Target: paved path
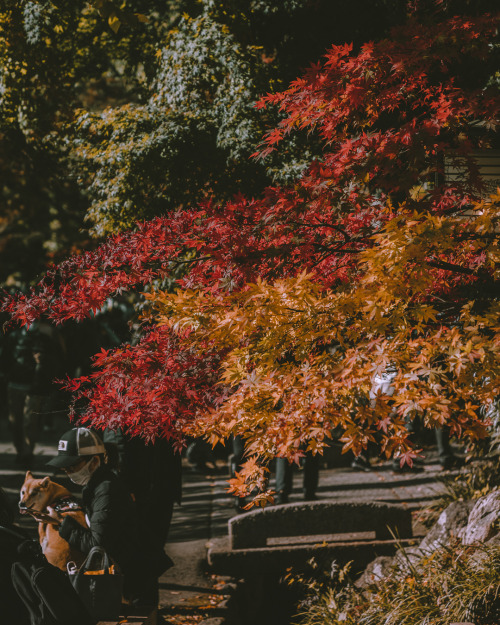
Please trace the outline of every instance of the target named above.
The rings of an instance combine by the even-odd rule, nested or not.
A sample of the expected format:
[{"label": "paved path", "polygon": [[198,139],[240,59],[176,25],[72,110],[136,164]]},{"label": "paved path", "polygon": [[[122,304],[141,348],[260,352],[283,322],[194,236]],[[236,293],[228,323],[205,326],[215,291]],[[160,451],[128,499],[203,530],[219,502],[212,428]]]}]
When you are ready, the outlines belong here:
[{"label": "paved path", "polygon": [[[166,621],[176,625],[182,623],[197,623],[208,617],[217,618],[223,611],[223,600],[227,595],[226,580],[214,577],[204,569],[206,545],[209,539],[224,536],[227,532],[227,521],[236,513],[231,496],[227,494],[227,468],[221,464],[213,475],[194,474],[185,463],[182,506],[175,508],[167,550],[175,562],[175,566],[161,578],[161,613]],[[381,501],[401,503],[412,508],[417,508],[439,496],[442,487],[436,479],[440,473],[435,454],[429,452],[423,473],[395,474],[388,463],[377,466],[371,472],[357,471],[347,468],[330,468],[321,471],[318,498],[342,501]],[[0,483],[14,501],[18,498],[19,489],[24,479],[25,469],[15,464],[15,449],[7,440],[6,423],[0,423]],[[54,443],[67,428],[66,422],[55,423],[53,431],[42,432],[42,441],[37,447],[32,471],[37,476],[47,475],[45,463],[56,452]],[[294,486],[290,502],[301,501],[302,471],[296,471],[294,475]],[[34,522],[22,516],[19,523],[35,532]],[[71,488],[71,483],[58,476],[57,480]]]},{"label": "paved path", "polygon": [[[221,474],[206,476],[188,471],[184,472],[183,505],[175,508],[167,551],[177,564],[161,578],[161,596],[162,614],[169,623],[192,623],[211,617],[215,619],[222,613],[227,590],[222,579],[212,577],[204,570],[206,546],[210,539],[225,536],[227,532],[227,522],[235,513],[232,497],[228,496],[226,476]],[[318,498],[340,501],[383,501],[402,504],[416,510],[439,496],[443,487],[436,479],[441,472],[434,453],[429,452],[424,471],[420,473],[394,474],[389,462],[376,467],[371,472],[355,471],[350,468],[325,469],[321,471]],[[302,501],[302,471],[295,471],[294,486],[289,502]],[[416,526],[416,534],[424,530]],[[215,620],[209,625],[217,625]],[[210,603],[212,608],[206,609]]]},{"label": "paved path", "polygon": [[[411,473],[395,474],[389,464],[378,466],[369,472],[357,471],[347,468],[323,469],[320,474],[320,483],[317,494],[318,499],[332,499],[338,501],[381,501],[393,503],[401,503],[411,508],[417,508],[437,497],[442,488],[435,478],[441,473],[439,465],[430,462],[421,473]],[[219,537],[227,534],[227,521],[236,513],[233,506],[233,498],[227,494],[227,477],[223,475],[215,475],[205,476],[184,471],[183,481],[183,497],[182,506],[175,508],[170,537],[171,541],[178,542]],[[290,503],[301,501],[301,471],[296,471],[294,478],[294,488],[290,498]]]}]

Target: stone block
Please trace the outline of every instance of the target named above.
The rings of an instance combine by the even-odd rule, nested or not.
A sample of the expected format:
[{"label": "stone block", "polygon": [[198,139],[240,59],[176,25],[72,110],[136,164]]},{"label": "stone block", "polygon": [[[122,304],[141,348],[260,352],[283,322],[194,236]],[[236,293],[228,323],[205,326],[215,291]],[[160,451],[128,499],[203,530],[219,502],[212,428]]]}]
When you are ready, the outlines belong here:
[{"label": "stone block", "polygon": [[222,617],[211,617],[200,621],[199,625],[223,625],[225,621],[226,620]]},{"label": "stone block", "polygon": [[280,506],[273,506],[234,517],[229,521],[229,536],[232,549],[245,549],[266,547],[269,539],[286,537],[309,536],[322,536],[373,532],[377,541],[412,537],[412,529],[411,512],[401,506],[377,502],[363,503],[334,502],[326,500],[320,501],[288,504]]}]

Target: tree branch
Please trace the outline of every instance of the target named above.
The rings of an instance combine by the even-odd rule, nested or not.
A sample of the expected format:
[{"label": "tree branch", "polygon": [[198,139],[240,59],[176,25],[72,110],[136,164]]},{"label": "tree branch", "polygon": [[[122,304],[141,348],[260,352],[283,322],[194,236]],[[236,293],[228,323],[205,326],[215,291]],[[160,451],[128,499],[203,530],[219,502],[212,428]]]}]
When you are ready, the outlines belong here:
[{"label": "tree branch", "polygon": [[347,234],[347,232],[342,228],[340,226],[324,222],[320,222],[312,224],[312,223],[308,224],[308,223],[294,221],[293,224],[300,227],[317,228],[329,228],[334,230],[340,233],[344,238],[346,242],[352,240],[351,236]]},{"label": "tree branch", "polygon": [[428,266],[433,267],[438,269],[442,269],[466,275],[470,275],[479,278],[484,277],[485,274],[480,274],[469,268],[445,261],[431,260],[425,261]]}]

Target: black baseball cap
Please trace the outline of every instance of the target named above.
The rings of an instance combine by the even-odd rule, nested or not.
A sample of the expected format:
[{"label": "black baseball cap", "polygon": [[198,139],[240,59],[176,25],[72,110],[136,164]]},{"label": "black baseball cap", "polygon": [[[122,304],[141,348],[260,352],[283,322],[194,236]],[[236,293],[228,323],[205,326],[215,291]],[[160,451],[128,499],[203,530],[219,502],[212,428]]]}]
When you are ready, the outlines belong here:
[{"label": "black baseball cap", "polygon": [[65,468],[77,464],[83,457],[96,455],[105,453],[105,448],[103,443],[99,436],[89,429],[83,428],[74,428],[63,434],[58,443],[58,455],[48,462],[48,465],[59,468]]}]

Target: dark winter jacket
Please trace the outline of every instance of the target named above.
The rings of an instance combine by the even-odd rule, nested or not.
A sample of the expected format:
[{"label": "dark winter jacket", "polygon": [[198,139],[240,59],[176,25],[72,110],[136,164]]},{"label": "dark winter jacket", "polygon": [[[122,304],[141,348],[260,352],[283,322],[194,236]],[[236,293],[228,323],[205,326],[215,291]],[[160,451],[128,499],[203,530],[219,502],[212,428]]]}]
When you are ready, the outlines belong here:
[{"label": "dark winter jacket", "polygon": [[7,338],[4,351],[5,373],[9,386],[26,393],[38,395],[49,395],[54,392],[53,379],[63,373],[62,362],[63,357],[58,345],[56,337],[50,334],[51,327],[47,328],[33,325],[28,331],[24,328],[13,331]]},{"label": "dark winter jacket", "polygon": [[121,430],[112,430],[108,429],[104,431],[103,438],[109,457],[110,451],[115,458],[116,471],[122,479],[135,498],[136,502],[151,501],[156,506],[175,502],[180,504],[182,495],[182,466],[180,453],[176,453],[170,441],[158,438],[154,443],[146,444],[143,439],[136,437],[132,438],[123,434]]},{"label": "dark winter jacket", "polygon": [[35,375],[36,363],[33,353],[32,344],[32,335],[24,328],[13,331],[7,338],[5,349],[6,374],[9,384],[15,388],[27,392],[31,392]]},{"label": "dark winter jacket", "polygon": [[95,546],[100,546],[104,548],[112,559],[116,562],[125,574],[136,566],[139,558],[139,537],[137,533],[137,526],[135,506],[130,494],[120,479],[106,466],[101,466],[95,472],[87,485],[83,488],[82,497],[89,524],[89,529],[83,527],[71,517],[65,516],[60,528],[60,535],[73,547],[86,554]]}]

